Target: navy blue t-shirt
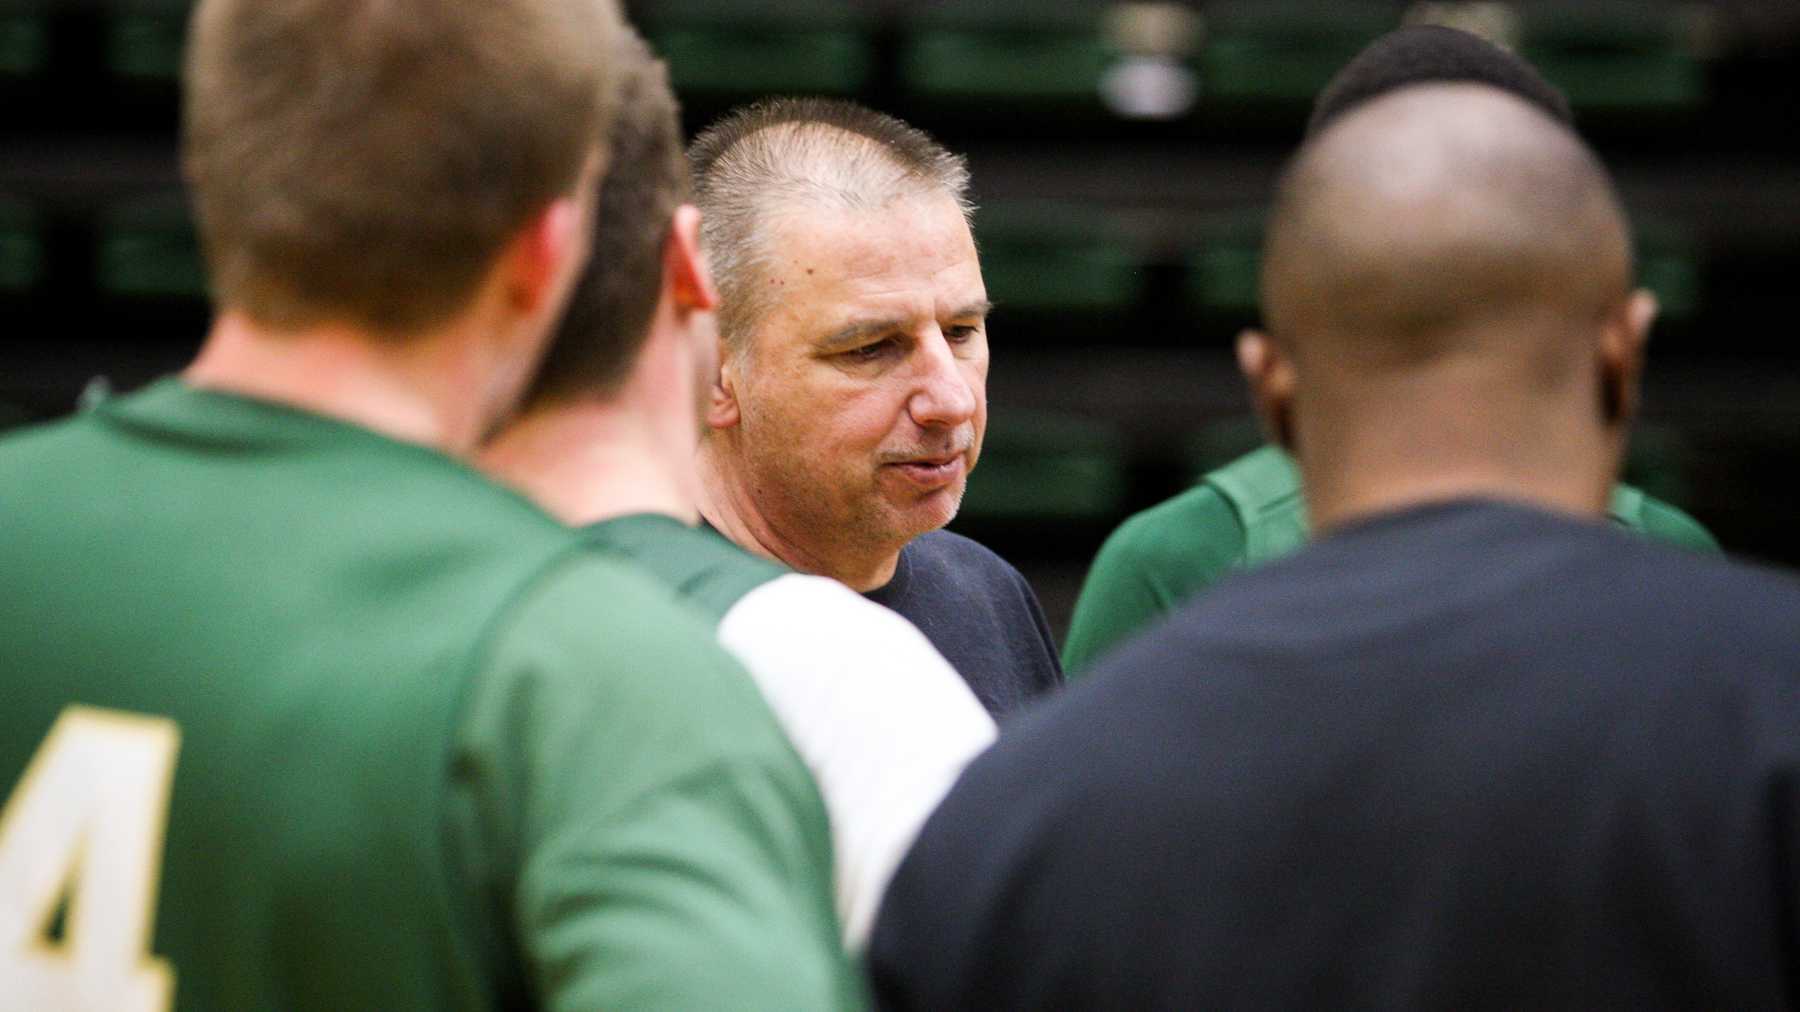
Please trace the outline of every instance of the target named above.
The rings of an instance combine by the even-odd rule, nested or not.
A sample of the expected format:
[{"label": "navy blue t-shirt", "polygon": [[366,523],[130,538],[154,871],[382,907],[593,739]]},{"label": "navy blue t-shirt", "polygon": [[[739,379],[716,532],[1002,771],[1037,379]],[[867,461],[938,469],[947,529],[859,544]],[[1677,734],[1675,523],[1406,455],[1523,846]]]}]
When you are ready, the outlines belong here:
[{"label": "navy blue t-shirt", "polygon": [[1800,587],[1787,577],[1646,543],[1603,525],[1493,501],[1464,501],[1391,513],[1336,532],[1285,561],[1231,579],[1098,667],[1089,679],[1025,714],[966,772],[899,869],[883,905],[868,957],[879,1002],[888,1009],[1047,1008],[1777,1008],[1800,1001]]},{"label": "navy blue t-shirt", "polygon": [[979,543],[947,531],[933,531],[914,540],[902,550],[891,582],[863,595],[911,620],[964,678],[987,711],[998,719],[1061,684],[1063,676],[1052,636],[1038,600],[1026,580],[1016,569]]}]

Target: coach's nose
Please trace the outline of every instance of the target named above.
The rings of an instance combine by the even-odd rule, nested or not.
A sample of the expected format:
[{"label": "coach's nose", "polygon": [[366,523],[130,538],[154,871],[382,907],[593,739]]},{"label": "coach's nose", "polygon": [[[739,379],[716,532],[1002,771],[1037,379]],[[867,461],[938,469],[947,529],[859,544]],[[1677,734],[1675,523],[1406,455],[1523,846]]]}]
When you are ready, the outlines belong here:
[{"label": "coach's nose", "polygon": [[954,428],[969,422],[975,415],[979,406],[980,393],[969,373],[969,364],[956,356],[951,346],[941,333],[935,332],[921,345],[917,383],[908,403],[909,412],[916,424],[926,428]]}]

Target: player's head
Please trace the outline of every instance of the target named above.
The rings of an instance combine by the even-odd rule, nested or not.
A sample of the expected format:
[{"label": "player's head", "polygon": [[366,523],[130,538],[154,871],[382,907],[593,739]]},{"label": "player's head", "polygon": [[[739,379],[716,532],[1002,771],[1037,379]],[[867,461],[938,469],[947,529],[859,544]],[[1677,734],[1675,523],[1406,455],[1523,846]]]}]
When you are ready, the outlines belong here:
[{"label": "player's head", "polygon": [[509,250],[519,253],[521,277],[507,276],[508,298],[531,303],[560,302],[561,292],[539,299],[532,272],[573,275],[584,251],[566,240],[583,232],[582,177],[596,162],[597,141],[612,102],[606,56],[617,25],[611,0],[509,0],[504,4],[438,0],[404,4],[354,0],[202,0],[193,14],[185,78],[183,154],[216,303],[274,331],[295,331],[324,324],[346,325],[396,341],[443,324],[467,307]]},{"label": "player's head", "polygon": [[[1306,143],[1282,176],[1265,239],[1261,299],[1268,335],[1257,355],[1240,354],[1266,416],[1304,455],[1310,442],[1381,424],[1412,425],[1417,446],[1502,445],[1529,458],[1533,448],[1479,420],[1558,425],[1558,438],[1615,458],[1632,405],[1642,345],[1655,305],[1647,293],[1631,291],[1632,265],[1626,221],[1605,169],[1568,126],[1532,103],[1482,83],[1433,83],[1405,86],[1360,104],[1330,123]],[[1446,409],[1431,423],[1422,417],[1435,406]]]},{"label": "player's head", "polygon": [[[609,166],[598,187],[591,257],[580,278],[527,399],[527,408],[587,398],[610,398],[630,377],[659,312],[696,295],[711,305],[711,283],[697,250],[698,214],[686,204],[691,190],[676,98],[668,84],[666,68],[628,28],[620,36],[618,62],[620,107],[607,138]],[[706,359],[713,357],[716,333],[707,324],[711,314],[704,309],[680,315],[678,322],[703,329]]]},{"label": "player's head", "polygon": [[1342,115],[1372,99],[1412,84],[1461,82],[1477,83],[1509,93],[1565,124],[1572,124],[1572,114],[1566,97],[1526,62],[1478,36],[1459,30],[1430,24],[1402,28],[1379,37],[1345,65],[1316,97],[1306,130],[1307,137],[1314,136]]},{"label": "player's head", "polygon": [[703,132],[689,149],[704,244],[720,284],[723,362],[708,418],[706,451],[765,519],[820,556],[898,552],[910,539],[950,521],[978,455],[986,420],[986,294],[970,228],[965,163],[922,132],[895,119],[849,103],[803,99],[766,102],[738,111]]}]

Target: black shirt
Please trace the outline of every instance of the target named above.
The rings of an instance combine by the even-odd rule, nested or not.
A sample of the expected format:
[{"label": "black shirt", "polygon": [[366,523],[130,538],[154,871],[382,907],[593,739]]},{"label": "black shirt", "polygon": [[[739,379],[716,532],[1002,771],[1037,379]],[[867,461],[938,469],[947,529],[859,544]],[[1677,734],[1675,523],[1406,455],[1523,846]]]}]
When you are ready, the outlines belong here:
[{"label": "black shirt", "polygon": [[1775,1008],[1800,1001],[1800,585],[1780,576],[1641,542],[1603,526],[1494,502],[1459,502],[1388,514],[1338,532],[1283,562],[1231,579],[1098,667],[1090,678],[1023,715],[967,772],[927,826],[889,889],[868,957],[879,1001],[887,1008]]},{"label": "black shirt", "polygon": [[864,596],[897,612],[918,627],[968,683],[984,707],[997,719],[1062,683],[1063,676],[1050,630],[1033,591],[1020,573],[993,552],[969,539],[944,530],[924,534],[902,549],[892,580]]}]

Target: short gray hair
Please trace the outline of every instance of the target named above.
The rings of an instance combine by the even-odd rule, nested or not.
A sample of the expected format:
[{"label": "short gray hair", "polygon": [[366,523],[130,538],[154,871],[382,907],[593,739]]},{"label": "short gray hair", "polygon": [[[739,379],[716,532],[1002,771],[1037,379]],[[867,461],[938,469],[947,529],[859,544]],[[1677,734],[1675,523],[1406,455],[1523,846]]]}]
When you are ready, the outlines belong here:
[{"label": "short gray hair", "polygon": [[776,203],[805,201],[816,206],[877,210],[900,198],[938,192],[951,196],[968,220],[974,211],[968,197],[969,175],[964,157],[951,153],[927,133],[896,118],[848,101],[816,98],[776,98],[737,109],[700,133],[688,149],[696,202],[702,213],[701,240],[720,290],[719,330],[730,352],[742,352],[746,336],[763,314],[767,302],[757,282],[769,255],[764,217]]}]

